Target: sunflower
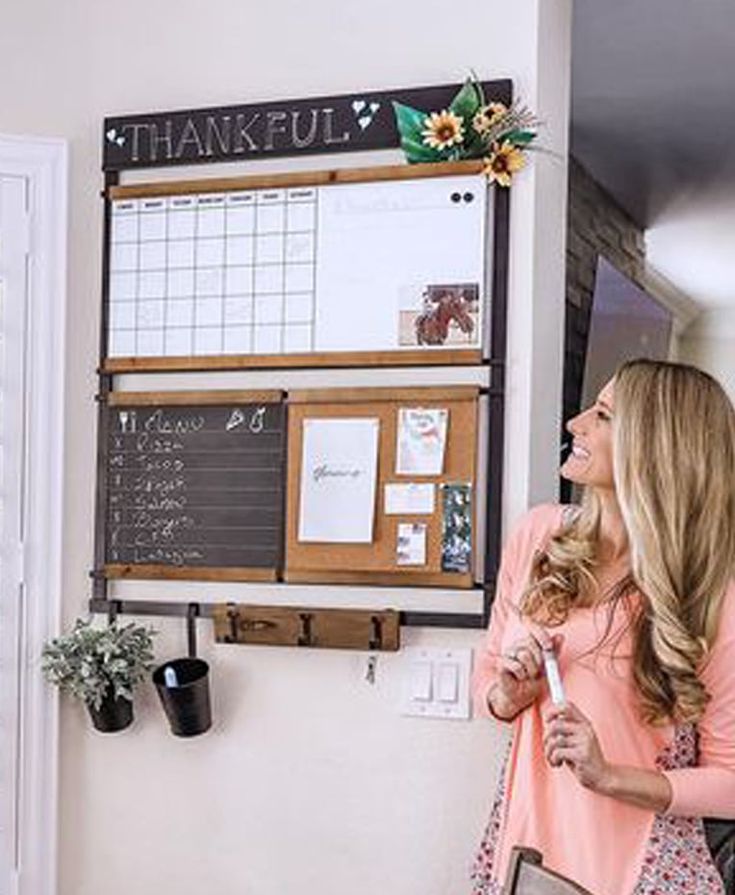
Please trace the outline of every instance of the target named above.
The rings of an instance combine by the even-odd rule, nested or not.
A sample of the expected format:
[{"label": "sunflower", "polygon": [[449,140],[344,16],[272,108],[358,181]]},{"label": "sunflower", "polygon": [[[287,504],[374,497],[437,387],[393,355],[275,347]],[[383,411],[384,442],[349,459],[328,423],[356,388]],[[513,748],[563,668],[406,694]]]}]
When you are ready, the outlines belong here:
[{"label": "sunflower", "polygon": [[508,109],[503,103],[497,102],[491,102],[480,109],[473,117],[473,127],[477,133],[483,134],[496,124],[504,116],[508,113]]},{"label": "sunflower", "polygon": [[490,183],[495,182],[504,187],[510,186],[512,175],[521,169],[525,163],[524,154],[509,141],[505,141],[501,144],[493,144],[490,156],[484,159],[484,171]]},{"label": "sunflower", "polygon": [[464,138],[464,127],[462,119],[452,112],[444,110],[440,113],[434,112],[424,119],[424,129],[422,133],[423,143],[434,149],[441,150],[449,148],[462,142]]}]

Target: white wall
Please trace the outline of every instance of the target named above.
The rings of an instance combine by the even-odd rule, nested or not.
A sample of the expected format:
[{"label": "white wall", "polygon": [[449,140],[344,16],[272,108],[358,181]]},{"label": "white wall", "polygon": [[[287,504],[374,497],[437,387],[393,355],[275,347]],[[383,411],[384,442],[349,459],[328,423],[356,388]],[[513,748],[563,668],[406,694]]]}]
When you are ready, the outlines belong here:
[{"label": "white wall", "polygon": [[[96,363],[98,341],[101,221],[100,133],[103,115],[458,81],[473,67],[482,77],[510,77],[547,124],[544,142],[558,156],[538,155],[513,189],[512,211],[508,441],[506,447],[506,517],[515,516],[530,502],[555,496],[560,397],[570,0],[520,0],[511,7],[496,0],[473,0],[462,7],[432,0],[376,1],[367,5],[331,2],[251,4],[230,0],[108,3],[97,0],[27,0],[4,8],[0,44],[0,132],[62,136],[71,141],[71,244],[68,328],[65,553],[65,614],[68,620],[82,611],[89,593],[94,492]],[[190,743],[169,737],[150,689],[143,691],[133,731],[110,738],[91,733],[79,707],[65,702],[62,711],[60,895],[157,895],[161,892],[272,895],[384,892],[388,895],[445,895],[466,891],[466,868],[484,823],[504,739],[492,724],[421,721],[400,718],[394,708],[401,656],[381,656],[376,686],[364,683],[364,654],[217,646],[203,629],[202,654],[214,665],[216,730]],[[480,633],[408,630],[406,644],[477,645]],[[158,655],[180,654],[185,647],[182,626],[161,619]]]},{"label": "white wall", "polygon": [[735,401],[735,289],[733,277],[732,250],[735,221],[735,195],[732,189],[718,185],[711,187],[682,190],[660,211],[646,233],[646,252],[649,263],[685,291],[700,307],[700,315],[679,334],[678,359],[695,364],[717,377]]},{"label": "white wall", "polygon": [[735,299],[732,307],[706,308],[680,336],[678,358],[682,361],[690,363],[700,367],[716,377],[727,391],[732,401],[735,402]]}]

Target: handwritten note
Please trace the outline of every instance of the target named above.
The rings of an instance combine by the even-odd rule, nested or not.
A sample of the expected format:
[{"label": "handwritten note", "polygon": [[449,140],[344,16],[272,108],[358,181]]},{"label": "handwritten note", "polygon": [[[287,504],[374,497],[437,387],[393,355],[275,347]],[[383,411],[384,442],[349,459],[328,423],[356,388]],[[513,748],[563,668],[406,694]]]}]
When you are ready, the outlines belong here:
[{"label": "handwritten note", "polygon": [[303,423],[303,438],[298,540],[304,542],[347,543],[371,543],[373,539],[378,449],[379,420],[371,418],[305,419]]}]

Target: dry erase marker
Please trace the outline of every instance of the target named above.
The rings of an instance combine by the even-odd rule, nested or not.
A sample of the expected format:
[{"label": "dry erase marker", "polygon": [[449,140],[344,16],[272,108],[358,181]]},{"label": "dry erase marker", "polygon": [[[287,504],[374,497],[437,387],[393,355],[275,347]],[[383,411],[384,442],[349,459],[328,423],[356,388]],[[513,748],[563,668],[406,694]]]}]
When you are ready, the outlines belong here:
[{"label": "dry erase marker", "polygon": [[545,670],[551,697],[553,704],[558,705],[563,705],[566,703],[565,696],[558,664],[556,656],[552,649],[545,649],[542,651]]}]

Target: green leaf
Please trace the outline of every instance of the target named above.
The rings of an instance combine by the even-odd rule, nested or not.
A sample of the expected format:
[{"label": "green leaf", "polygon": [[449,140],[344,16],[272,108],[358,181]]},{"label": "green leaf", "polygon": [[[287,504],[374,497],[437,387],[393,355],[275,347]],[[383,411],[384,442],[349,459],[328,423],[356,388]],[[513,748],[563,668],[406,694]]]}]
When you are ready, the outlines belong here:
[{"label": "green leaf", "polygon": [[426,113],[394,101],[393,106],[396,119],[396,123],[402,142],[408,139],[420,144],[422,139],[421,133],[424,128],[424,122],[428,116]]},{"label": "green leaf", "polygon": [[518,130],[513,130],[499,136],[498,142],[508,141],[516,145],[524,146],[527,145],[534,140],[537,136],[535,132]]},{"label": "green leaf", "polygon": [[471,126],[472,119],[481,106],[481,97],[475,84],[471,78],[468,78],[460,90],[450,104],[450,111],[464,119],[466,128]]},{"label": "green leaf", "polygon": [[401,146],[409,163],[432,162],[436,162],[443,159],[442,153],[424,144],[422,140],[417,141],[407,137],[401,139]]},{"label": "green leaf", "polygon": [[481,158],[487,155],[488,151],[482,138],[473,128],[465,131],[464,149],[466,158]]}]

